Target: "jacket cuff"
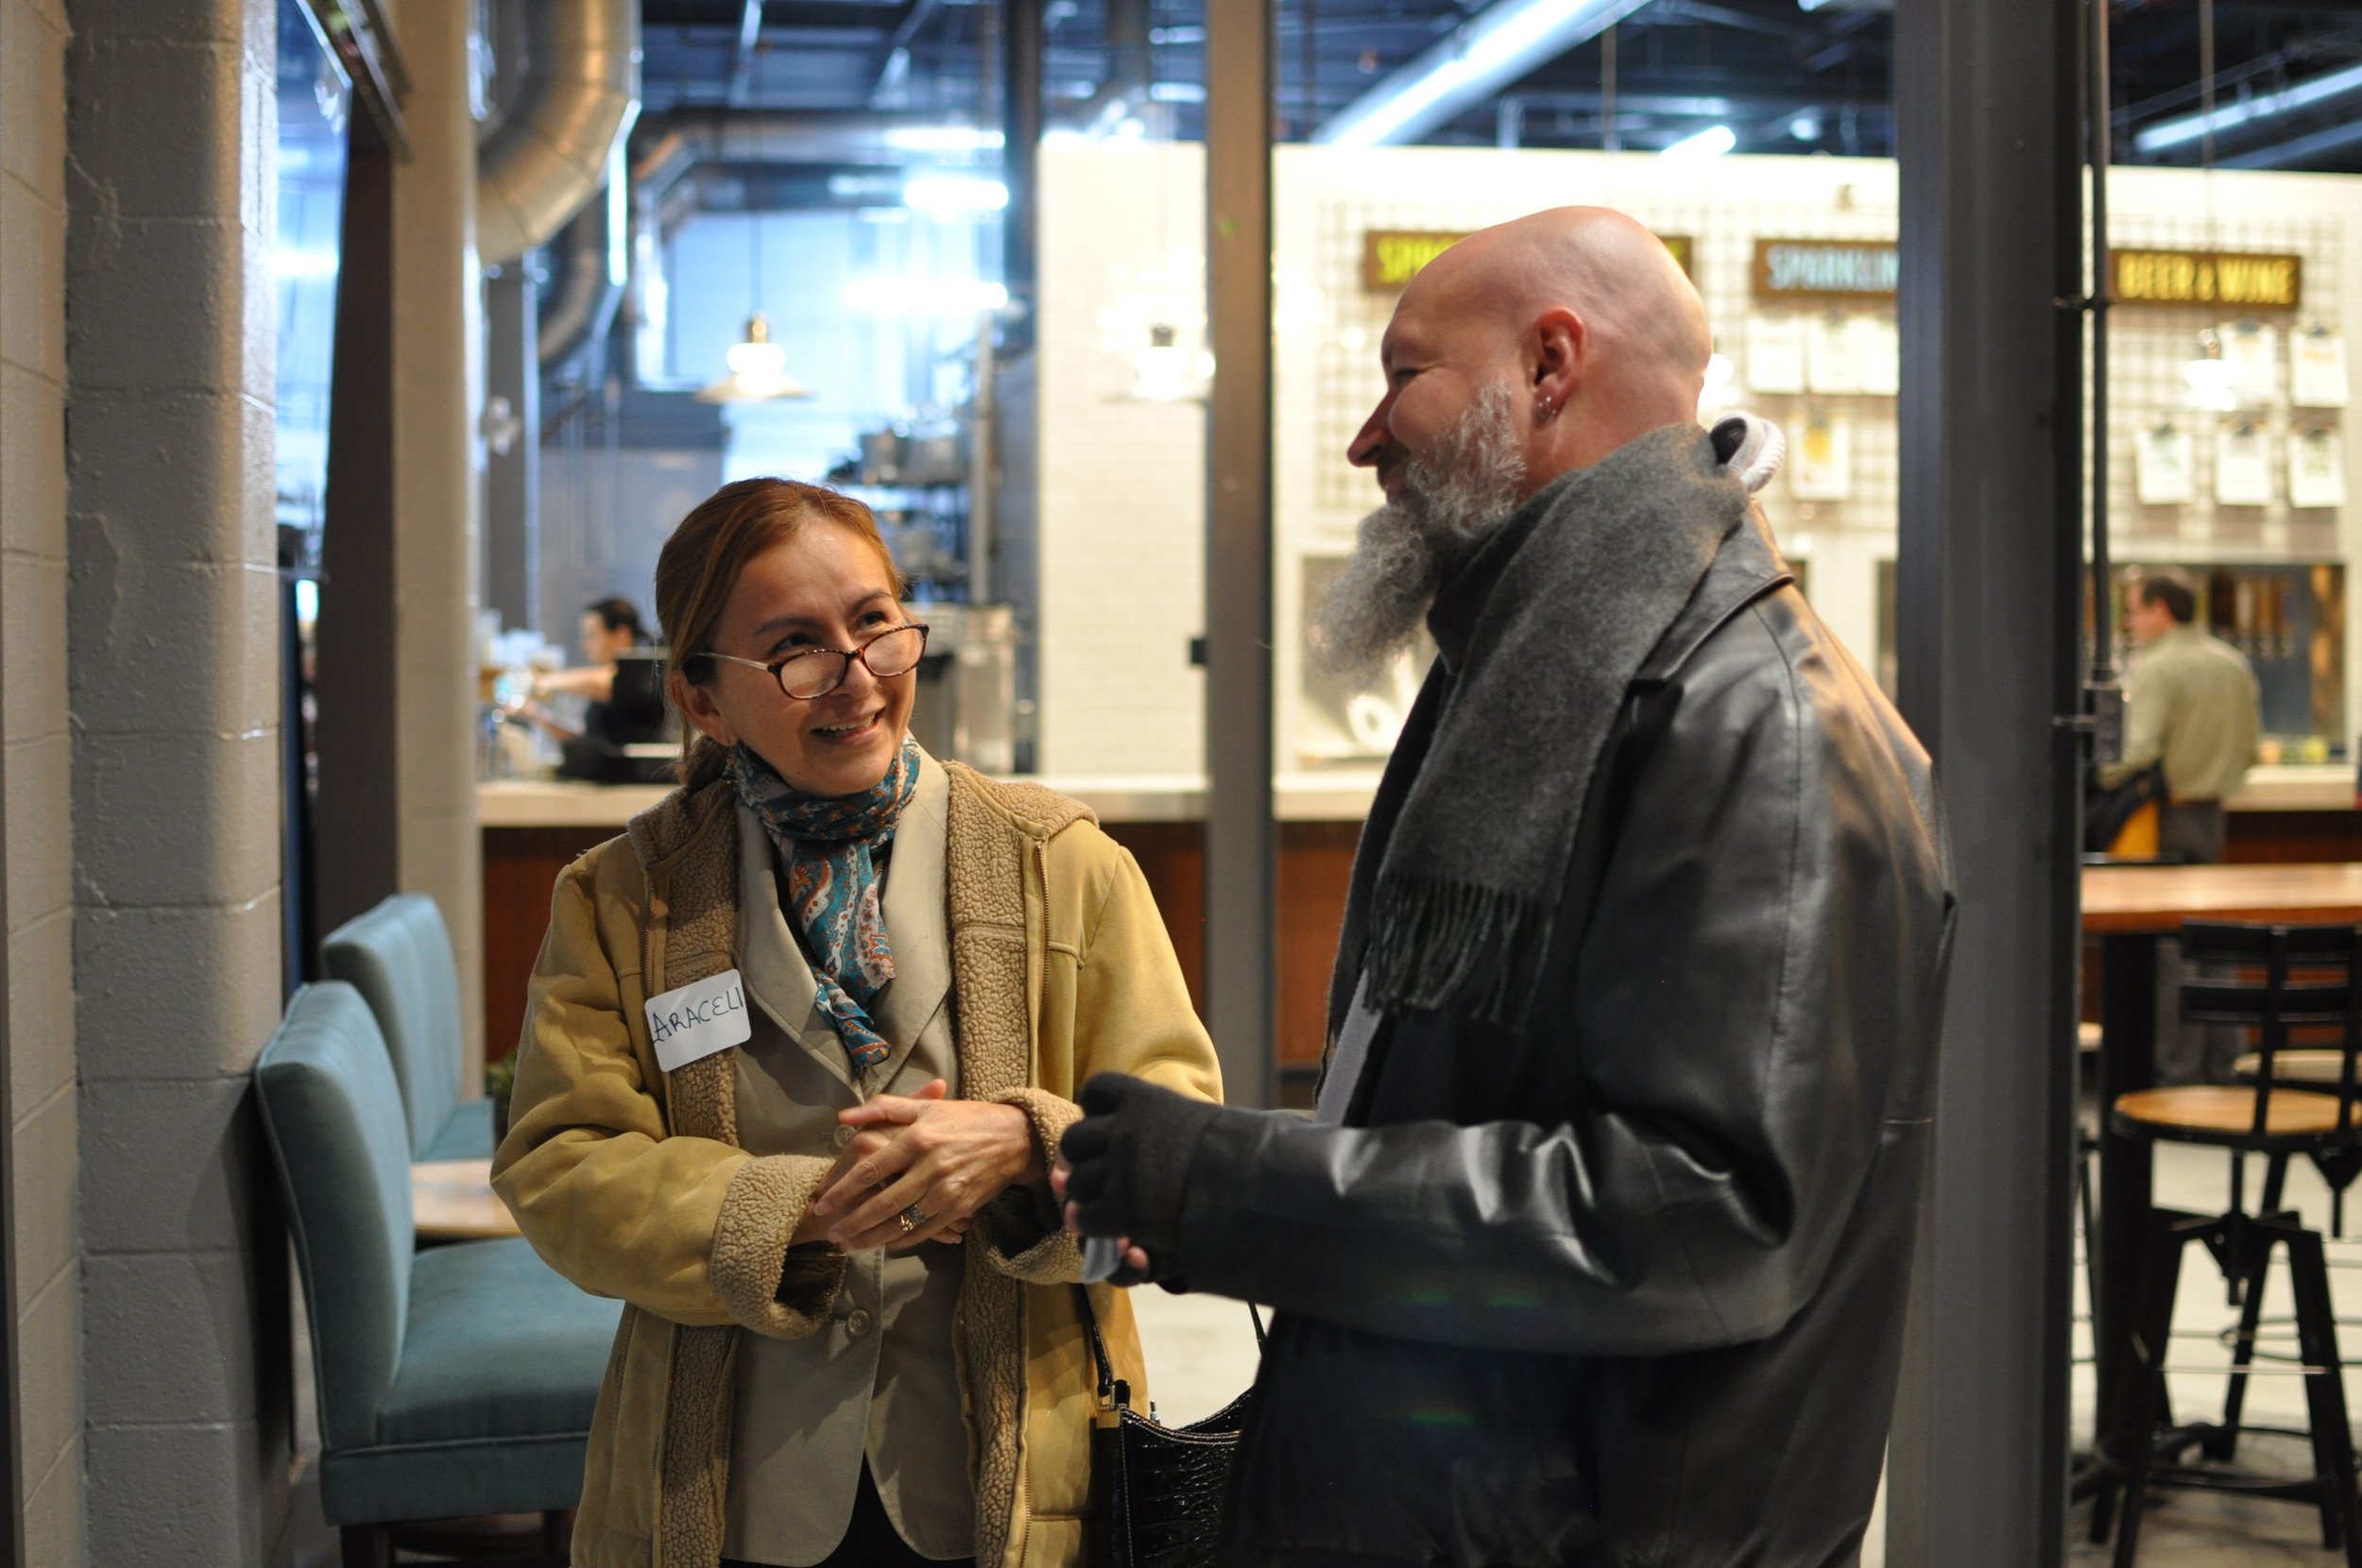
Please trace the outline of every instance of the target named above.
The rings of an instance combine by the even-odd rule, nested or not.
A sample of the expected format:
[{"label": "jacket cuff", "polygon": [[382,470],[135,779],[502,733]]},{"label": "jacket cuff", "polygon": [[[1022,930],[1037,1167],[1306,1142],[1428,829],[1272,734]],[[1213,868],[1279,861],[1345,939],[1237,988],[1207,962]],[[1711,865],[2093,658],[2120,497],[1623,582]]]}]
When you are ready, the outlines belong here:
[{"label": "jacket cuff", "polygon": [[778,1338],[797,1338],[815,1333],[829,1321],[847,1264],[843,1252],[805,1250],[790,1256],[789,1242],[834,1162],[814,1156],[773,1155],[751,1159],[735,1174],[726,1190],[716,1222],[710,1264],[718,1301],[733,1321],[751,1330]]},{"label": "jacket cuff", "polygon": [[[1018,1183],[978,1211],[969,1239],[984,1246],[986,1261],[998,1271],[1030,1284],[1063,1284],[1080,1281],[1082,1259],[1079,1241],[1064,1229],[1056,1205],[1044,1194]],[[1045,1172],[1056,1158],[1059,1141],[1067,1129],[1082,1118],[1082,1110],[1074,1102],[1039,1089],[1022,1088],[996,1096],[996,1102],[1012,1105],[1025,1114]]]}]

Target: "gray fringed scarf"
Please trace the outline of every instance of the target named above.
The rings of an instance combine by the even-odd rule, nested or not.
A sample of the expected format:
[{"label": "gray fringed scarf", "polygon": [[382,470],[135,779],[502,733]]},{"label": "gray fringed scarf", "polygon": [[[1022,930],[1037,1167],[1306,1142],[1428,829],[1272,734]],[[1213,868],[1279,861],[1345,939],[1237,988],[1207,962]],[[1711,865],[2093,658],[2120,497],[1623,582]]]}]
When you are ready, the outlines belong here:
[{"label": "gray fringed scarf", "polygon": [[1380,1011],[1449,1010],[1515,1029],[1525,1023],[1547,952],[1576,831],[1595,767],[1635,673],[1678,616],[1749,505],[1745,452],[1725,468],[1707,431],[1673,425],[1635,439],[1597,464],[1552,480],[1510,516],[1445,587],[1428,619],[1442,652],[1388,765],[1356,856],[1332,993],[1332,1031],[1361,978]]}]

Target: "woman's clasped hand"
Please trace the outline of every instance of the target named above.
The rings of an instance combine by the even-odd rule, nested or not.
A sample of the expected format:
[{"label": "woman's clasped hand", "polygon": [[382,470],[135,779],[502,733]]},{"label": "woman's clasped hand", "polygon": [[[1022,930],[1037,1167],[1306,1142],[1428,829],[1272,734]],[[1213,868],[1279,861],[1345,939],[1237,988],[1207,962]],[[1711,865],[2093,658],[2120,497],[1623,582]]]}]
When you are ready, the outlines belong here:
[{"label": "woman's clasped hand", "polygon": [[959,1242],[977,1211],[1018,1182],[1045,1189],[1046,1175],[1027,1116],[1014,1105],[946,1098],[946,1083],[937,1078],[911,1096],[881,1095],[838,1116],[839,1122],[856,1132],[827,1177],[796,1236],[798,1242],[824,1241],[849,1252],[881,1248],[901,1251],[928,1241]]}]

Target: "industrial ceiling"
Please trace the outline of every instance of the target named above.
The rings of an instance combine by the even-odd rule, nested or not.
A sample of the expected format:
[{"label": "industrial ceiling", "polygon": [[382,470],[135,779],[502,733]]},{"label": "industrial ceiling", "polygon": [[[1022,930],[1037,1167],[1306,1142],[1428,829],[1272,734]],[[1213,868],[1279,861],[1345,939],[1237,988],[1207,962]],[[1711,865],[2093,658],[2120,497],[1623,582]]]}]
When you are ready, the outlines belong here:
[{"label": "industrial ceiling", "polygon": [[[1348,140],[1389,94],[1422,93],[1437,102],[1362,136],[1461,145],[1657,148],[1718,124],[1731,128],[1737,151],[1892,155],[1891,0],[1277,0],[1275,130],[1285,140]],[[652,131],[676,112],[832,114],[883,110],[958,124],[999,124],[997,54],[1001,5],[957,0],[645,0],[642,125]],[[2211,16],[2217,66],[2213,156],[2222,165],[2362,172],[2362,18],[2353,5],[2306,0],[2214,0]],[[1147,4],[1148,133],[1197,136],[1206,66],[1200,0],[1047,0],[1044,77],[1048,123],[1080,128],[1120,63],[1109,44],[1110,9]],[[2193,164],[2204,154],[2199,68],[2206,11],[2200,0],[2116,0],[2112,6],[2119,159]],[[1498,77],[1438,97],[1435,70],[1514,8],[1522,12],[1523,52],[1501,60]],[[779,185],[782,201],[807,186]]]}]

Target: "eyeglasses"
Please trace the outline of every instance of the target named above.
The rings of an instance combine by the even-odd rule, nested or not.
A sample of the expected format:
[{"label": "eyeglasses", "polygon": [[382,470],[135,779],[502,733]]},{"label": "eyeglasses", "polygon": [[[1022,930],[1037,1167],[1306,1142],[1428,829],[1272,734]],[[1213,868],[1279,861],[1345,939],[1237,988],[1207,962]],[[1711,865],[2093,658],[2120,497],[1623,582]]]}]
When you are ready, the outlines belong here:
[{"label": "eyeglasses", "polygon": [[891,679],[910,673],[923,658],[929,625],[913,622],[884,632],[850,651],[804,646],[777,660],[754,660],[710,651],[707,657],[764,671],[773,677],[786,696],[798,700],[816,700],[841,686],[856,657],[879,679]]}]

